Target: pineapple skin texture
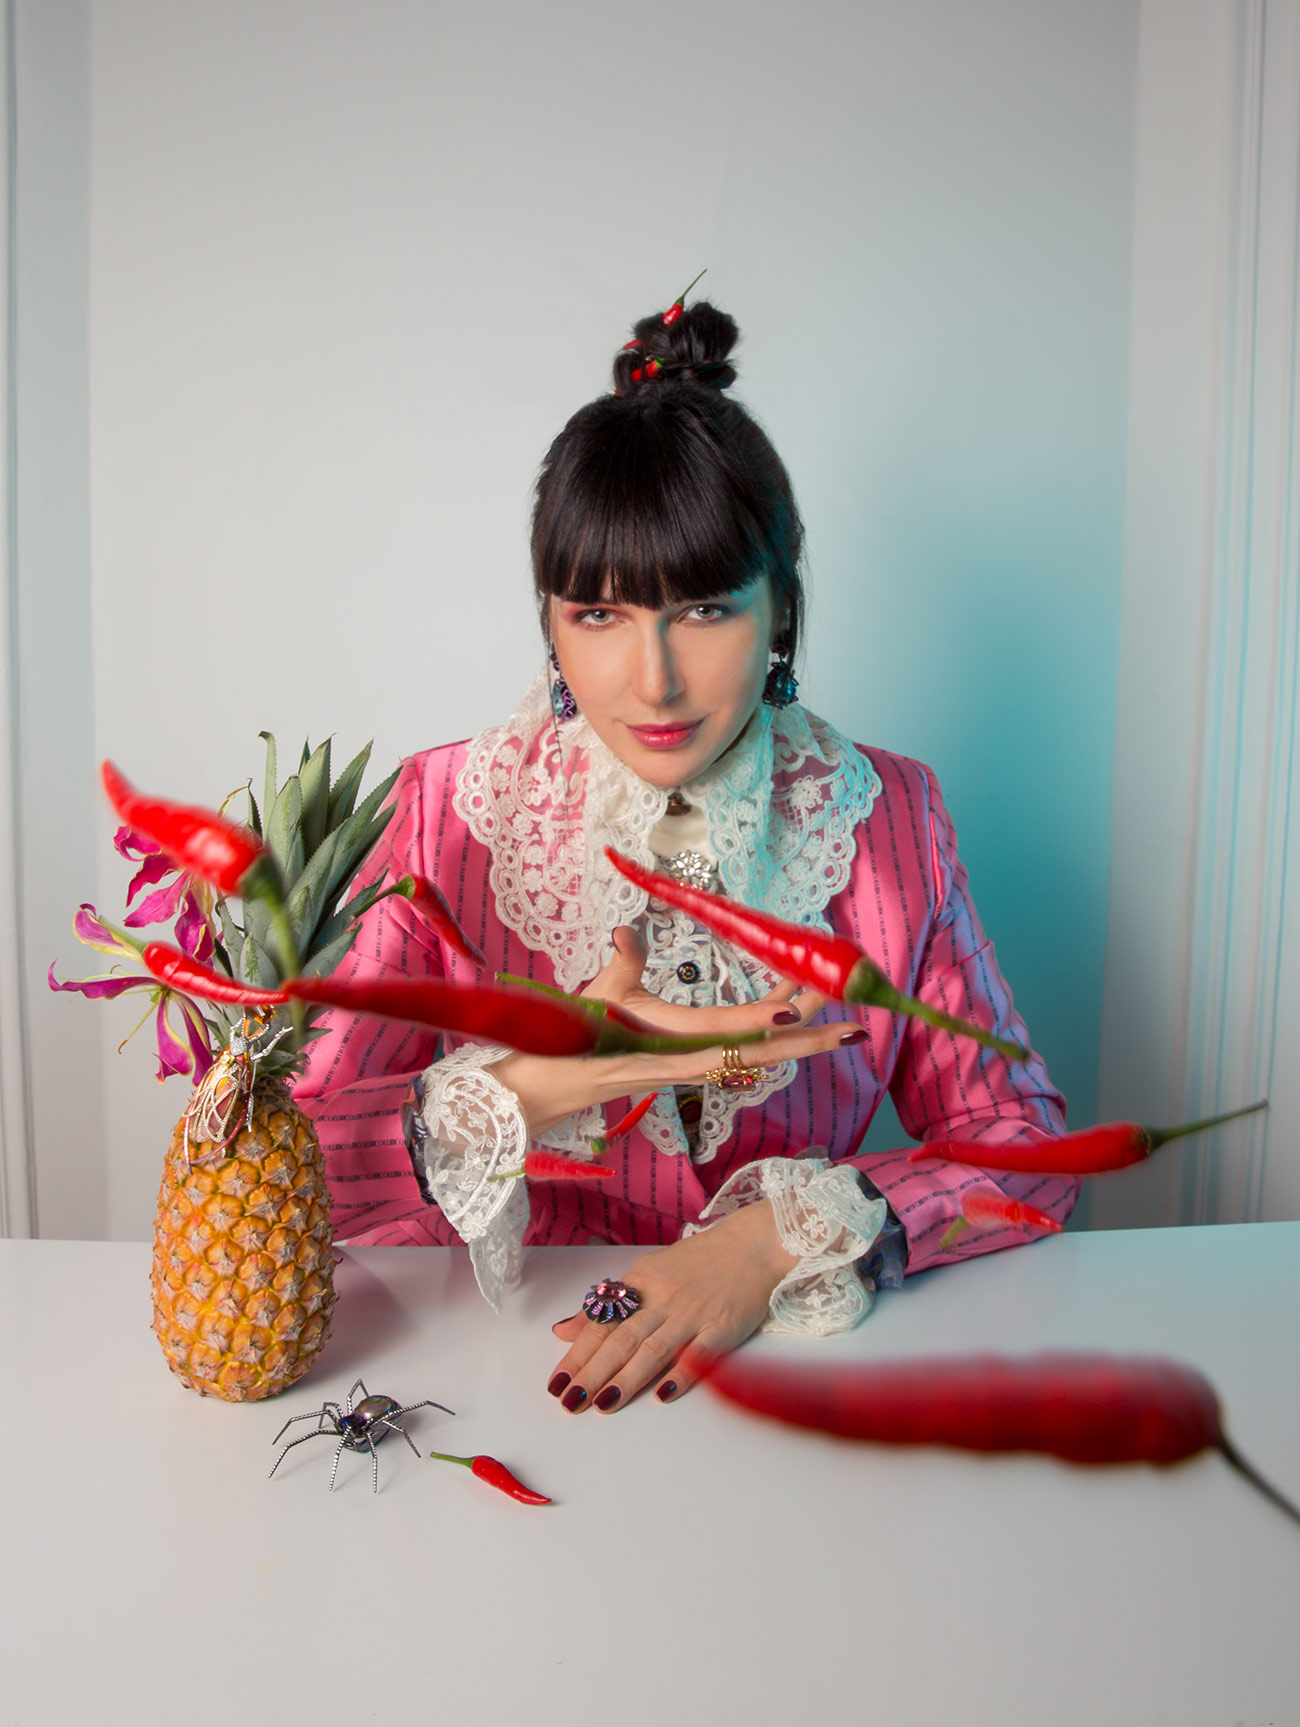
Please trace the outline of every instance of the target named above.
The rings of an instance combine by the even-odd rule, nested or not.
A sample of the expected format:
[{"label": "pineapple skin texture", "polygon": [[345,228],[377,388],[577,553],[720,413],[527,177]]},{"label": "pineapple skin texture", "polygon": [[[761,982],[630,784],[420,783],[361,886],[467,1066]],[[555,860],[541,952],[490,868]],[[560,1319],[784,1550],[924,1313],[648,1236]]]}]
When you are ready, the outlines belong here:
[{"label": "pineapple skin texture", "polygon": [[190,1389],[228,1401],[258,1401],[286,1389],[305,1374],[326,1341],[335,1300],[330,1202],[323,1156],[313,1126],[281,1082],[257,1082],[252,1121],[222,1153],[211,1142],[191,1141],[191,1160],[186,1160],[183,1117],[172,1134],[158,1200],[152,1270],[153,1326],[172,1372]]}]

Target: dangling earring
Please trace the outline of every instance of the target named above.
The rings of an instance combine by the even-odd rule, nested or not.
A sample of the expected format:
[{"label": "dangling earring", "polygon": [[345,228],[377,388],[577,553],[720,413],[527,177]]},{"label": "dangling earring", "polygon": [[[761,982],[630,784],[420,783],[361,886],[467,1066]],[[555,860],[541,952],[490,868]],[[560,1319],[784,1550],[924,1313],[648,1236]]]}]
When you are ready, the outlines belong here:
[{"label": "dangling earring", "polygon": [[576,701],[563,677],[555,650],[552,648],[550,655],[550,664],[553,674],[550,693],[553,717],[557,722],[568,721],[576,717],[578,711]]},{"label": "dangling earring", "polygon": [[792,670],[789,638],[783,632],[775,638],[772,647],[773,659],[768,672],[762,696],[763,703],[776,708],[784,708],[792,704],[797,696],[798,682]]}]

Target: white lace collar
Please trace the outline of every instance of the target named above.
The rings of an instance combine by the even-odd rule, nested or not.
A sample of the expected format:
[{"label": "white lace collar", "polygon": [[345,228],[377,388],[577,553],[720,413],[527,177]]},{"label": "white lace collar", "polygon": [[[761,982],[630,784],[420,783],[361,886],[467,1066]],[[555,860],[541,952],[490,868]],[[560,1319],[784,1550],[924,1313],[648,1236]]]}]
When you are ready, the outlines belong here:
[{"label": "white lace collar", "polygon": [[[552,721],[547,678],[540,672],[511,720],[472,739],[457,784],[453,807],[492,856],[490,878],[499,917],[528,947],[551,958],[558,986],[576,992],[612,955],[611,932],[620,923],[636,924],[647,910],[647,895],[613,870],[603,854],[608,844],[649,866],[654,862],[649,836],[666,811],[667,791],[642,781],[602,743],[582,716],[556,726]],[[850,741],[797,704],[778,711],[761,703],[737,743],[696,780],[680,788],[691,803],[704,806],[723,889],[732,898],[787,918],[825,928],[824,906],[848,883],[856,829],[871,808],[881,784],[869,762]],[[739,955],[739,972],[721,999],[749,1000],[772,986],[770,973]]]},{"label": "white lace collar", "polygon": [[[655,861],[649,835],[665,814],[668,793],[641,780],[603,745],[582,716],[555,726],[544,671],[508,723],[473,738],[454,793],[454,809],[493,857],[489,877],[499,918],[527,947],[550,958],[558,986],[573,993],[594,977],[612,955],[612,930],[621,923],[641,926],[649,952],[644,985],[663,999],[684,1005],[727,1004],[756,1000],[779,981],[762,964],[636,888],[609,865],[603,849],[608,844],[650,867]],[[848,883],[858,826],[869,813],[881,784],[870,763],[849,740],[797,705],[777,711],[761,704],[732,750],[681,791],[707,813],[710,844],[725,892],[741,902],[794,921],[826,928],[825,906]],[[756,1106],[791,1082],[797,1067],[789,1062],[773,1066],[756,1086],[742,1093],[705,1085],[694,1162],[708,1162],[729,1137],[739,1108]],[[681,1155],[690,1149],[671,1095],[666,1091],[644,1119],[641,1130],[665,1153]],[[546,1144],[583,1152],[601,1122],[582,1113],[546,1137]]]}]

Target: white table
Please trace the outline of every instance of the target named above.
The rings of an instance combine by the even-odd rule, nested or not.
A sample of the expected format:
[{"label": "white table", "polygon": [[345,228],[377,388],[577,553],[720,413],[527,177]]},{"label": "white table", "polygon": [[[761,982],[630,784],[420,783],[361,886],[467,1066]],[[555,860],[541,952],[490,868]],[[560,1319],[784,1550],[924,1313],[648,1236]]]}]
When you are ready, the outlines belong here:
[{"label": "white table", "polygon": [[[607,1249],[534,1250],[523,1287],[498,1319],[478,1297],[463,1249],[350,1249],[340,1267],[335,1333],[314,1372],[278,1400],[239,1407],[196,1397],[168,1375],[150,1329],[145,1245],[0,1242],[0,1722],[6,1727],[105,1719],[143,1724],[422,1722],[777,1724],[848,1721],[892,1727],[1052,1726],[1282,1727],[1300,1723],[1300,1531],[1212,1455],[1172,1470],[1081,1470],[1047,1460],[857,1447],[754,1420],[697,1391],[671,1407],[641,1399],[610,1415],[566,1415],[542,1387],[560,1352],[547,1328],[621,1258]],[[845,1339],[757,1344],[810,1357],[1078,1347],[1174,1355],[1200,1366],[1221,1391],[1237,1443],[1291,1497],[1300,1496],[1300,1223],[1069,1235],[912,1279]],[[380,1494],[371,1493],[370,1458],[345,1453],[329,1494],[330,1442],[299,1446],[269,1482],[273,1435],[289,1415],[343,1398],[356,1376],[405,1402],[432,1396],[459,1414],[422,1411],[408,1422],[421,1450],[495,1453],[557,1503],[530,1510],[390,1439],[380,1448]]]}]

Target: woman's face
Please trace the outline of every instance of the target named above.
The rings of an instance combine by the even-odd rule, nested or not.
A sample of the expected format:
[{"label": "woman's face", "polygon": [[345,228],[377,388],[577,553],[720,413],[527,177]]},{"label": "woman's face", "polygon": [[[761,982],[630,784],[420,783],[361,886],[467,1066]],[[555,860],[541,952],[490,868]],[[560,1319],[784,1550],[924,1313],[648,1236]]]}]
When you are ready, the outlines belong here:
[{"label": "woman's face", "polygon": [[740,591],[705,601],[679,602],[657,610],[610,602],[584,606],[552,597],[550,604],[552,634],[560,668],[582,714],[608,748],[646,782],[669,789],[694,779],[718,759],[740,734],[760,701],[777,624],[770,580],[763,577]]}]

